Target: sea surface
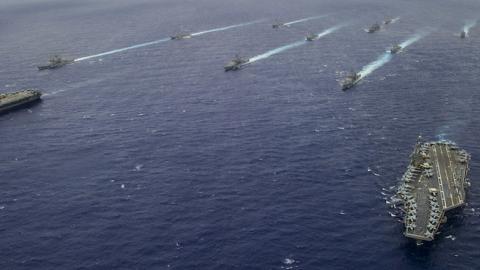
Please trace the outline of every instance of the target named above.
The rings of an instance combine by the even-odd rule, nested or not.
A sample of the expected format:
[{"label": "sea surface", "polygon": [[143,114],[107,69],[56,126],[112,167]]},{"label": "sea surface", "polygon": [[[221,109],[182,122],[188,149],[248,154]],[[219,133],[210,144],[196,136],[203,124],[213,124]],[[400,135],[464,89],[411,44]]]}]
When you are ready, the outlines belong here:
[{"label": "sea surface", "polygon": [[[472,26],[466,39],[459,39],[460,30],[479,17],[479,1],[427,0],[420,1],[254,0],[115,0],[0,0],[0,93],[35,87],[44,91],[42,103],[0,117],[0,269],[219,269],[480,269],[480,117],[480,26]],[[403,226],[386,203],[409,162],[409,155],[419,135],[428,140],[444,139],[453,141],[472,154],[467,206],[454,216],[432,243],[419,246],[402,236]],[[53,53],[78,61],[57,70],[38,72],[35,66],[44,64]],[[351,69],[366,75],[357,86],[343,93],[338,82]],[[223,66],[237,54],[256,60],[237,72],[224,72]],[[363,29],[388,17],[400,19],[369,35]],[[409,45],[400,54],[386,56],[385,51],[397,42]],[[198,33],[190,39],[169,42],[169,36],[181,32]],[[325,34],[313,42],[302,42],[308,32]],[[270,26],[276,22],[291,22],[307,19],[276,30]]]}]

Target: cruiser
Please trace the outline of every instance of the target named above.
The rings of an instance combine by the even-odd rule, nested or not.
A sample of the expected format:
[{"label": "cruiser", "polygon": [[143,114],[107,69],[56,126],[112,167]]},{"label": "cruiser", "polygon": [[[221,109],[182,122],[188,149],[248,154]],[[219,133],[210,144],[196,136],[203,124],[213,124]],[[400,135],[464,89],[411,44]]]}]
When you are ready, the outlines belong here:
[{"label": "cruiser", "polygon": [[403,48],[399,45],[396,45],[392,47],[389,51],[391,54],[395,54],[401,51],[402,49]]},{"label": "cruiser", "polygon": [[179,40],[188,39],[192,37],[191,34],[185,33],[183,34],[178,34],[170,37],[171,40]]},{"label": "cruiser", "polygon": [[461,149],[455,143],[444,141],[422,142],[420,136],[410,157],[410,162],[400,184],[397,194],[401,201],[405,215],[404,220],[405,230],[404,235],[409,238],[414,238],[419,245],[424,241],[432,241],[438,232],[440,225],[447,221],[447,211],[464,206],[466,198],[465,195],[465,190],[470,184],[467,177],[469,169],[470,156],[466,151]]},{"label": "cruiser", "polygon": [[277,29],[281,28],[282,27],[288,27],[290,26],[284,23],[278,23],[278,22],[274,24],[273,23],[272,28]]},{"label": "cruiser", "polygon": [[27,89],[21,91],[9,93],[4,93],[0,94],[0,114],[19,108],[25,105],[30,104],[39,100],[41,96],[41,92],[36,90],[31,89]]},{"label": "cruiser", "polygon": [[239,70],[242,66],[246,65],[249,61],[248,59],[244,59],[240,57],[238,55],[223,67],[226,72],[229,71],[234,71]]},{"label": "cruiser", "polygon": [[373,33],[379,31],[381,28],[380,24],[376,23],[374,24],[373,24],[370,28],[366,30],[369,33]]},{"label": "cruiser", "polygon": [[55,69],[62,67],[66,65],[74,62],[74,60],[68,59],[63,59],[59,56],[57,55],[55,55],[49,59],[49,61],[48,65],[40,66],[38,66],[38,70]]},{"label": "cruiser", "polygon": [[341,84],[342,90],[347,90],[355,85],[360,81],[361,77],[361,76],[359,73],[351,72],[346,78],[342,80],[340,84]]},{"label": "cruiser", "polygon": [[311,33],[307,35],[305,39],[307,41],[313,41],[317,39],[318,37],[317,35],[313,34],[312,35]]}]

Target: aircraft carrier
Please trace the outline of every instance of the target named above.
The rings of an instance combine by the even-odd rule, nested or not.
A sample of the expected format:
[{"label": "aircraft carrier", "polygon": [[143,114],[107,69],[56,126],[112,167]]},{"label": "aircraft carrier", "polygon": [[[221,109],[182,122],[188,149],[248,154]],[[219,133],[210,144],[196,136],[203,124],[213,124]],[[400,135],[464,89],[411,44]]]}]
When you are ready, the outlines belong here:
[{"label": "aircraft carrier", "polygon": [[404,213],[405,237],[416,239],[418,245],[423,241],[432,241],[437,233],[441,224],[447,222],[446,212],[455,208],[462,207],[465,203],[465,190],[470,184],[467,178],[469,167],[470,156],[466,151],[461,149],[454,143],[445,141],[423,142],[419,140],[416,145],[411,155],[411,159],[398,190],[398,194],[403,206]]},{"label": "aircraft carrier", "polygon": [[29,89],[18,91],[19,92],[6,93],[0,94],[0,114],[8,112],[8,111],[16,109],[26,105],[40,100],[41,95],[40,91]]}]

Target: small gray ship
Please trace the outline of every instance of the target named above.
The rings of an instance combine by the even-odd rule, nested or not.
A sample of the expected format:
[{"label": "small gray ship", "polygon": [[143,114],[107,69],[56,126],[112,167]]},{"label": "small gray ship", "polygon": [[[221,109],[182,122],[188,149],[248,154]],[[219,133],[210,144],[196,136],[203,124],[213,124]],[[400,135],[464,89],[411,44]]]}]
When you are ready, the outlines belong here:
[{"label": "small gray ship", "polygon": [[41,92],[37,90],[29,89],[19,91],[10,93],[4,93],[0,94],[0,114],[5,113],[12,110],[20,108],[33,103],[39,101],[41,97]]},{"label": "small gray ship", "polygon": [[466,38],[466,31],[463,30],[460,34],[460,38],[462,39]]},{"label": "small gray ship", "polygon": [[307,35],[305,39],[307,41],[313,41],[317,39],[319,37],[315,34],[310,33],[310,34]]},{"label": "small gray ship", "polygon": [[170,37],[171,40],[179,40],[188,39],[192,37],[192,35],[188,33],[181,33]]},{"label": "small gray ship", "polygon": [[344,79],[340,82],[342,90],[345,91],[351,88],[357,84],[360,80],[361,78],[361,74],[354,72],[352,72],[348,75],[347,75],[345,79]]},{"label": "small gray ship", "polygon": [[54,56],[49,59],[49,60],[48,64],[43,66],[38,66],[38,70],[55,69],[62,67],[66,65],[74,62],[74,60],[70,59],[64,59],[57,55]]},{"label": "small gray ship", "polygon": [[240,69],[240,68],[248,63],[249,63],[249,59],[245,59],[240,57],[237,55],[237,56],[224,66],[224,68],[225,72],[230,71],[235,71]]},{"label": "small gray ship", "polygon": [[395,54],[400,52],[403,48],[399,45],[395,45],[388,51],[392,54]]},{"label": "small gray ship", "polygon": [[282,27],[288,27],[290,26],[284,23],[277,22],[273,24],[272,23],[272,28],[274,29],[278,29]]},{"label": "small gray ship", "polygon": [[404,235],[409,238],[417,239],[417,244],[421,244],[424,241],[432,241],[437,233],[441,224],[447,221],[446,212],[465,205],[465,190],[470,184],[467,178],[469,167],[470,155],[464,150],[459,148],[456,144],[444,141],[424,142],[419,139],[411,156],[411,160],[403,177],[397,193],[403,205],[405,230]]},{"label": "small gray ship", "polygon": [[374,33],[380,30],[381,28],[380,24],[379,23],[375,23],[366,30],[367,33]]}]

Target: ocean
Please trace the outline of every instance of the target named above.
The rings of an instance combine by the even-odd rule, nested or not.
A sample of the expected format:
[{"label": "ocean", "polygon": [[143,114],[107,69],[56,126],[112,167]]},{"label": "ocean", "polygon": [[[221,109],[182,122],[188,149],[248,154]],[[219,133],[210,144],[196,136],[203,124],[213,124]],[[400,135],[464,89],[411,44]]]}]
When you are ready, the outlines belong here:
[{"label": "ocean", "polygon": [[[0,269],[329,269],[480,269],[478,250],[480,243],[480,147],[478,139],[480,132],[478,79],[480,75],[480,27],[475,24],[480,6],[479,1],[423,0],[388,1],[370,0],[227,1],[213,0],[83,0],[0,0],[0,93],[38,87],[44,94],[42,103],[0,116]],[[472,155],[468,204],[445,224],[434,242],[419,246],[403,236],[403,227],[387,203],[409,162],[409,156],[419,135],[428,140],[452,140]],[[36,71],[54,53],[77,61],[58,70]],[[338,82],[350,70],[359,71],[364,77],[358,85],[343,93]],[[253,61],[236,72],[224,72],[223,66],[237,54]],[[389,17],[399,19],[370,35],[364,29]],[[404,50],[394,55],[385,53],[394,44],[404,44]],[[186,40],[168,40],[177,33],[195,33]],[[308,33],[319,34],[314,42],[303,41]],[[468,27],[468,37],[460,40],[459,33]],[[273,23],[288,23],[284,28],[272,29]]]}]

